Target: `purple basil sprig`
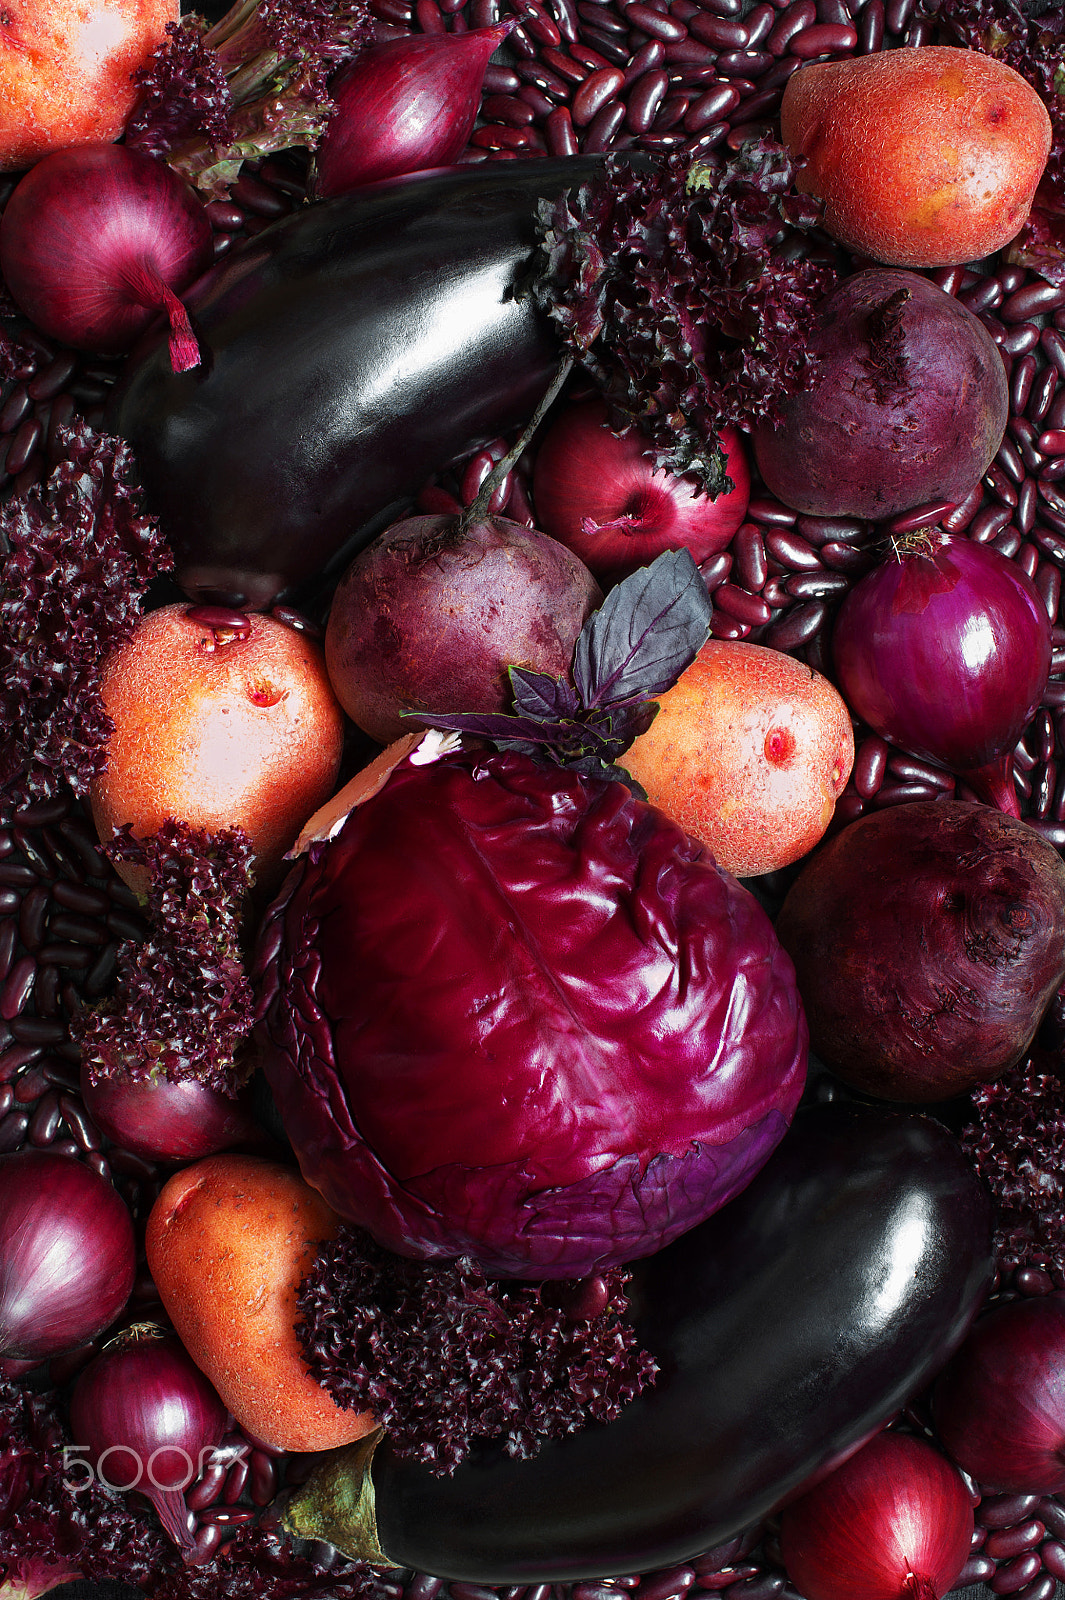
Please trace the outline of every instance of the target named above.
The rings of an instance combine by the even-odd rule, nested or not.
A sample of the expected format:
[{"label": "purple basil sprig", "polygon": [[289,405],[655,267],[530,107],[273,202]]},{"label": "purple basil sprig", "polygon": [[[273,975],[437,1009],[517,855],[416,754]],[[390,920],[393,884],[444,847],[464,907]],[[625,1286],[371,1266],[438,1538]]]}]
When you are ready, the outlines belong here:
[{"label": "purple basil sprig", "polygon": [[613,587],[582,629],[575,645],[572,682],[511,665],[509,675],[514,697],[513,713],[405,713],[429,726],[483,738],[499,747],[545,757],[585,775],[620,779],[636,789],[633,779],[615,762],[637,736],[648,729],[659,708],[652,697],[670,688],[708,639],[712,605],[706,586],[688,549],[666,552]]}]

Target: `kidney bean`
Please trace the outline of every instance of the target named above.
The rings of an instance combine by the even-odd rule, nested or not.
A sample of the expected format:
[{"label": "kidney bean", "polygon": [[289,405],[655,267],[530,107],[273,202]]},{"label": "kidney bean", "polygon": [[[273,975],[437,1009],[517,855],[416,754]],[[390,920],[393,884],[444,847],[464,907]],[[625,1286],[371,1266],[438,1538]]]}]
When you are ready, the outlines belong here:
[{"label": "kidney bean", "polygon": [[819,23],[803,30],[791,42],[791,53],[801,60],[810,60],[822,55],[840,55],[854,50],[858,41],[857,31],[853,25],[844,24]]},{"label": "kidney bean", "polygon": [[665,60],[665,50],[660,40],[650,39],[633,54],[628,66],[624,71],[624,87],[627,89],[647,73],[663,68]]},{"label": "kidney bean", "polygon": [[1011,519],[1012,507],[1006,506],[988,506],[981,510],[972,520],[967,531],[970,538],[979,543],[991,543]]},{"label": "kidney bean", "polygon": [[1006,329],[1001,335],[996,337],[1002,353],[1012,356],[1019,356],[1031,352],[1040,343],[1040,330],[1035,323],[1025,322]]},{"label": "kidney bean", "polygon": [[1033,1518],[1006,1528],[992,1530],[983,1547],[986,1553],[994,1559],[999,1561],[1017,1556],[1033,1548],[1041,1542],[1045,1535],[1046,1530],[1043,1523]]},{"label": "kidney bean", "polygon": [[80,1100],[70,1093],[62,1093],[59,1099],[60,1109],[63,1119],[82,1151],[98,1150],[102,1147],[103,1139],[90,1114]]},{"label": "kidney bean", "polygon": [[823,626],[828,612],[822,601],[798,602],[770,626],[765,637],[765,643],[771,647],[785,651],[794,649],[810,640]]},{"label": "kidney bean", "polygon": [[976,1514],[979,1523],[989,1529],[997,1529],[1010,1527],[1034,1514],[1038,1514],[1040,1496],[1033,1494],[993,1494],[982,1499]]},{"label": "kidney bean", "polygon": [[714,591],[714,604],[735,621],[746,624],[750,627],[764,625],[770,622],[772,618],[771,608],[761,597],[733,584],[724,583]]},{"label": "kidney bean", "polygon": [[792,0],[782,12],[765,38],[765,49],[774,56],[783,56],[797,34],[814,23],[817,17],[817,8],[815,0]]},{"label": "kidney bean", "polygon": [[884,0],[868,0],[858,15],[858,35],[857,48],[859,53],[864,54],[876,53],[882,48],[886,25]]},{"label": "kidney bean", "polygon": [[[661,41],[665,44],[679,42],[687,38],[689,29],[685,24],[673,17],[654,11],[651,7],[636,3],[628,6],[627,13],[630,22],[653,38]],[[701,20],[702,14],[692,20]]]},{"label": "kidney bean", "polygon": [[760,1570],[756,1564],[742,1563],[715,1573],[710,1573],[698,1576],[695,1587],[712,1592],[727,1591],[746,1578],[758,1576]]},{"label": "kidney bean", "polygon": [[58,1094],[54,1089],[48,1091],[41,1099],[31,1117],[27,1127],[27,1139],[29,1144],[37,1148],[41,1148],[51,1145],[58,1134],[61,1122],[61,1114]]},{"label": "kidney bean", "polygon": [[587,127],[581,147],[588,153],[599,153],[610,148],[614,138],[623,124],[625,115],[625,105],[623,101],[617,99],[607,101],[600,109]]},{"label": "kidney bean", "polygon": [[869,735],[862,739],[856,752],[851,781],[859,796],[867,799],[875,794],[883,781],[887,766],[890,748],[884,740],[876,735]]},{"label": "kidney bean", "polygon": [[15,962],[9,972],[0,991],[0,1017],[7,1021],[17,1018],[28,1003],[32,994],[36,973],[36,961],[32,955],[27,954]]},{"label": "kidney bean", "polygon": [[624,75],[616,68],[610,67],[588,76],[576,91],[570,104],[570,111],[575,126],[579,128],[588,127],[602,108],[614,100],[624,84]]},{"label": "kidney bean", "polygon": [[1032,384],[1029,399],[1024,413],[1029,420],[1036,424],[1046,421],[1052,427],[1059,424],[1052,420],[1051,407],[1055,397],[1058,385],[1058,375],[1054,367],[1048,365],[1036,374]]},{"label": "kidney bean", "polygon": [[731,617],[723,609],[714,612],[710,622],[710,633],[713,638],[723,641],[736,641],[748,638],[752,630],[752,625]]},{"label": "kidney bean", "polygon": [[[643,133],[650,129],[669,89],[669,76],[662,68],[646,73],[629,88],[626,98],[626,124],[632,133]],[[690,125],[691,109],[685,113],[684,123],[687,131],[697,131],[703,124]]]},{"label": "kidney bean", "polygon": [[791,571],[817,571],[821,565],[817,552],[811,543],[796,532],[773,527],[764,535],[767,554],[779,560],[783,566]]},{"label": "kidney bean", "polygon": [[967,530],[981,507],[983,499],[983,491],[981,486],[977,485],[956,508],[953,512],[946,513],[941,519],[941,525],[947,532],[961,532]]},{"label": "kidney bean", "polygon": [[30,1119],[29,1113],[22,1111],[13,1111],[0,1118],[0,1153],[8,1153],[20,1148],[24,1142]]},{"label": "kidney bean", "polygon": [[1037,1551],[1030,1551],[999,1566],[993,1578],[989,1579],[989,1586],[993,1593],[1000,1595],[1015,1594],[1038,1577],[1041,1569],[1041,1560]]}]

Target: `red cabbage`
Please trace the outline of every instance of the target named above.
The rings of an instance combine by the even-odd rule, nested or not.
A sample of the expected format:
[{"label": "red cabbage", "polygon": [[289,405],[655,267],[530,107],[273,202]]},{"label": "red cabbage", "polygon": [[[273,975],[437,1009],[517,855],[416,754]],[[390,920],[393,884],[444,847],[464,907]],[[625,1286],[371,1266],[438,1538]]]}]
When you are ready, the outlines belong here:
[{"label": "red cabbage", "polygon": [[403,762],[380,793],[350,814],[338,835],[295,868],[265,923],[257,959],[265,1071],[304,1174],[339,1212],[399,1254],[434,1260],[470,1255],[489,1273],[534,1278],[574,1277],[649,1254],[717,1209],[749,1182],[784,1133],[804,1085],[807,1033],[790,963],[757,901],[670,820],[617,783],[541,767],[514,751],[457,755],[425,767]]}]

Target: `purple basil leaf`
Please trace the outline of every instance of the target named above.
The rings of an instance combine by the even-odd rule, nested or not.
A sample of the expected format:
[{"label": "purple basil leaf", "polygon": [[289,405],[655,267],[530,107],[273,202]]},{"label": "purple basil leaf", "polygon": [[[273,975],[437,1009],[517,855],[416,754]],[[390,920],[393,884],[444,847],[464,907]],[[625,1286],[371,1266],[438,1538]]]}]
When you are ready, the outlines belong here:
[{"label": "purple basil leaf", "polygon": [[554,743],[568,736],[571,727],[580,727],[579,723],[566,719],[549,722],[533,716],[521,716],[500,712],[482,712],[452,713],[405,710],[400,715],[424,726],[485,739],[496,743],[503,742],[527,741]]},{"label": "purple basil leaf", "polygon": [[555,678],[512,665],[508,672],[513,692],[516,713],[539,720],[567,721],[579,717],[582,707],[572,685],[563,678]]},{"label": "purple basil leaf", "polygon": [[576,643],[573,678],[583,705],[589,709],[624,701],[649,699],[671,687],[697,654],[708,638],[712,606],[706,586],[688,549],[663,552],[649,567],[638,570],[609,591],[601,607],[590,617]]}]

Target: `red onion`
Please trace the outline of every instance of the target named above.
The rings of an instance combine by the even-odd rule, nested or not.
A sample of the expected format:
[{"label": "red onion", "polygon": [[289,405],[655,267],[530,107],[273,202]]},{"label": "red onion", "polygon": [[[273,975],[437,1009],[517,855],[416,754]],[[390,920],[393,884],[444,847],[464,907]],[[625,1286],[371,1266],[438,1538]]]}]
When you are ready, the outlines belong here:
[{"label": "red onion", "polygon": [[1020,811],[1010,769],[1013,748],[1040,702],[1051,666],[1051,629],[1046,607],[1036,587],[1019,566],[989,545],[928,530],[895,542],[895,555],[866,576],[850,593],[839,611],[832,642],[837,684],[855,715],[888,740],[959,773],[981,798],[1016,817]]},{"label": "red onion", "polygon": [[183,1491],[198,1477],[221,1442],[229,1416],[213,1387],[176,1338],[153,1325],[139,1325],[115,1340],[80,1373],[71,1395],[70,1422],[74,1443],[89,1453],[84,1463],[106,1487],[139,1491],[151,1501],[168,1533],[183,1550],[195,1545]]},{"label": "red onion", "polygon": [[329,198],[374,181],[454,163],[464,151],[477,116],[487,62],[513,25],[502,24],[460,33],[430,33],[390,40],[364,51],[332,80],[331,95],[337,107],[315,155],[314,193],[317,198]]},{"label": "red onion", "polygon": [[81,1073],[81,1091],[85,1106],[102,1133],[124,1149],[149,1159],[169,1161],[195,1160],[243,1144],[261,1142],[262,1132],[254,1121],[246,1095],[236,1101],[193,1079],[175,1083],[168,1079],[136,1081],[105,1078],[94,1084],[84,1066]]},{"label": "red onion", "polygon": [[780,1534],[782,1557],[790,1578],[807,1600],[939,1600],[954,1586],[968,1558],[974,1529],[973,1508],[964,1482],[948,1461],[925,1440],[892,1431],[881,1433],[782,1512]]},{"label": "red onion", "polygon": [[697,565],[726,547],[745,517],[750,493],[750,471],[739,431],[726,426],[719,436],[734,489],[711,500],[694,476],[677,476],[654,467],[646,438],[634,427],[618,437],[609,426],[607,408],[597,399],[575,404],[560,415],[545,436],[535,459],[533,491],[539,527],[574,551],[597,577],[611,583],[653,560],[661,551],[688,546]]},{"label": "red onion", "polygon": [[6,206],[0,226],[0,269],[17,304],[40,329],[70,346],[103,355],[123,354],[161,312],[169,318],[171,362],[175,371],[189,370],[201,360],[197,340],[178,296],[213,260],[212,232],[203,207],[190,187],[169,167],[138,150],[116,145],[88,145],[55,152],[35,165],[18,184]]},{"label": "red onion", "polygon": [[953,1458],[985,1488],[996,1492],[1054,1494],[1065,1490],[1065,1291],[999,1305],[979,1320],[938,1380],[933,1395],[933,1413],[940,1439]]},{"label": "red onion", "polygon": [[95,1338],[120,1314],[132,1290],[135,1272],[135,1251],[132,1221],[127,1207],[109,1182],[76,1158],[47,1151],[28,1150],[0,1157],[0,1354],[37,1361],[77,1348]]}]

